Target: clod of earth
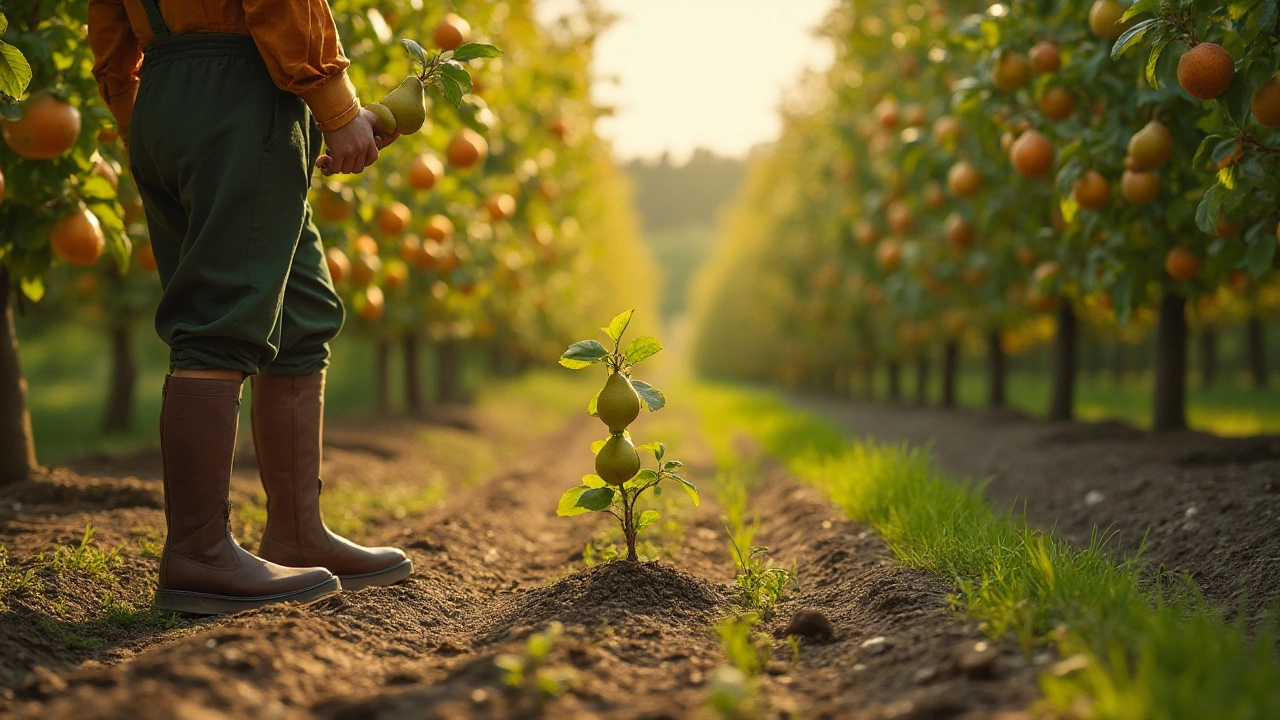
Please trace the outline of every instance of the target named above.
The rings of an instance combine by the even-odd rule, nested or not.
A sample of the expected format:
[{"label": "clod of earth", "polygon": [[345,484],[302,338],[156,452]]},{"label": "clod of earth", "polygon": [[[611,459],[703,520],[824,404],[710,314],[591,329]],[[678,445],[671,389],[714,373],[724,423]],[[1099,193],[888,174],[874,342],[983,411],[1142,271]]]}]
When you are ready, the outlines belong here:
[{"label": "clod of earth", "polygon": [[783,634],[789,636],[797,636],[811,642],[831,641],[834,637],[834,629],[832,624],[825,614],[820,611],[811,609],[795,611]]},{"label": "clod of earth", "polygon": [[983,678],[993,676],[999,653],[988,641],[980,641],[970,647],[963,648],[956,658],[956,668],[967,677],[974,678]]}]

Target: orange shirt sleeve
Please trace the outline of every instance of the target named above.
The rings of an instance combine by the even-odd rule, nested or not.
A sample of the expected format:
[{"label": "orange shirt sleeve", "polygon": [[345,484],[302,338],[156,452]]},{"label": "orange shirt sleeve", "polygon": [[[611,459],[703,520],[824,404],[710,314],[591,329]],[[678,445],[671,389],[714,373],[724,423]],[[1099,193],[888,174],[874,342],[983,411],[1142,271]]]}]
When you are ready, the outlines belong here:
[{"label": "orange shirt sleeve", "polygon": [[302,98],[316,118],[319,128],[323,131],[335,130],[347,124],[358,114],[360,107],[354,87],[345,72],[350,63],[344,54],[330,10],[325,0],[242,0],[248,28],[277,86]]},{"label": "orange shirt sleeve", "polygon": [[88,38],[95,60],[92,72],[98,84],[99,91],[115,118],[121,136],[126,138],[139,82],[139,70],[142,58],[141,46],[132,29],[122,0],[88,0]]}]

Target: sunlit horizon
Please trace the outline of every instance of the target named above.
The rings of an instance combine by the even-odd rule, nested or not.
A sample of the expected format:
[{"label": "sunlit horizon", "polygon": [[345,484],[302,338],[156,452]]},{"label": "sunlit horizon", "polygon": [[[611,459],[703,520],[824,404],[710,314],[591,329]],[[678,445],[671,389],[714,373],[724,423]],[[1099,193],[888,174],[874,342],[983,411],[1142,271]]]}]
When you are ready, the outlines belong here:
[{"label": "sunlit horizon", "polygon": [[[598,41],[592,94],[597,102],[614,108],[616,115],[599,120],[598,132],[612,142],[617,160],[655,159],[667,152],[677,163],[687,159],[695,149],[705,148],[721,155],[743,157],[754,146],[776,139],[781,127],[778,109],[786,88],[800,80],[806,68],[823,69],[832,61],[831,46],[812,33],[834,4],[833,0],[602,0],[603,7],[619,19]],[[541,0],[538,14],[547,21],[577,9],[577,0]]]}]

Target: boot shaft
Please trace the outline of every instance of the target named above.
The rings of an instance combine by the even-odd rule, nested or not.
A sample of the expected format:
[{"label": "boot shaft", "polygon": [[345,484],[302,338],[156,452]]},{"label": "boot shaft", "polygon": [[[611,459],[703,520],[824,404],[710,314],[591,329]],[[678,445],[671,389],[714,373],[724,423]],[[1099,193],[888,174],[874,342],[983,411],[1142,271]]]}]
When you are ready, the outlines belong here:
[{"label": "boot shaft", "polygon": [[169,376],[164,385],[160,425],[167,535],[161,566],[162,585],[171,572],[172,556],[176,555],[198,564],[219,567],[235,561],[227,546],[232,542],[228,527],[230,509],[229,490],[239,417],[241,381]]},{"label": "boot shaft", "polygon": [[264,536],[289,546],[327,548],[331,542],[320,518],[319,503],[322,454],[324,373],[304,376],[258,376],[254,378],[251,411],[253,435],[263,486],[267,496],[268,520]]}]

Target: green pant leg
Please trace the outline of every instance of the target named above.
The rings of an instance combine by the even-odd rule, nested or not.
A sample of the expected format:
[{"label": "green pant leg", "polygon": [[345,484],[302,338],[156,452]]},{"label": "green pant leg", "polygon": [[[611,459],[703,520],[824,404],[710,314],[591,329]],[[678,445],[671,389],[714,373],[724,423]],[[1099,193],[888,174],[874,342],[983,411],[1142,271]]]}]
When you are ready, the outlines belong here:
[{"label": "green pant leg", "polygon": [[324,370],[329,364],[329,342],[340,332],[345,315],[341,299],[334,288],[318,230],[311,220],[311,211],[308,205],[306,218],[287,282],[281,318],[281,336],[278,354],[273,362],[262,367],[263,374],[292,376],[313,374]]},{"label": "green pant leg", "polygon": [[[301,99],[277,89],[251,44],[238,48],[172,54],[161,62],[145,61],[130,137],[132,167],[152,226],[152,241],[164,290],[156,316],[157,331],[170,347],[170,362],[174,368],[238,370],[252,375],[276,357],[282,334],[281,310],[287,278],[305,221],[310,165],[309,118]],[[185,227],[173,207],[181,207]]]}]

